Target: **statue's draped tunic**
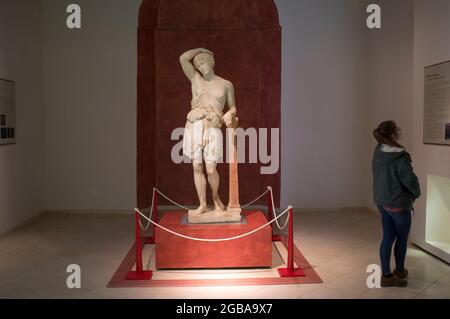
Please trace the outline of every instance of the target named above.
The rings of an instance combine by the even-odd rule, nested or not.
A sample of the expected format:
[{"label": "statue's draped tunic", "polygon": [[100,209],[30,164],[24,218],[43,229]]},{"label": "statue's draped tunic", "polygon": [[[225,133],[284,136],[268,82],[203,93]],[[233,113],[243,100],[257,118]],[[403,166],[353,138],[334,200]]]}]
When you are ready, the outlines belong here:
[{"label": "statue's draped tunic", "polygon": [[204,93],[202,90],[201,94],[191,100],[191,110],[187,116],[187,120],[183,140],[183,153],[195,163],[201,163],[203,158],[204,158],[206,162],[219,162],[223,157],[223,138],[221,130],[222,124],[221,120],[223,113],[218,109],[208,105],[204,100]]}]

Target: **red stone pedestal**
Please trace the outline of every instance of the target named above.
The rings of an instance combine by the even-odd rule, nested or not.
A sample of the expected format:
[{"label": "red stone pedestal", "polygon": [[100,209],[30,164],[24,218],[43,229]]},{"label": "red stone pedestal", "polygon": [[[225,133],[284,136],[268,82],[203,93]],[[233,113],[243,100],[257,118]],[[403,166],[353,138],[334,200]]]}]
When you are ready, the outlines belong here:
[{"label": "red stone pedestal", "polygon": [[[212,268],[249,268],[272,267],[272,242],[271,227],[267,226],[261,230],[246,237],[229,241],[209,242],[195,241],[179,237],[156,227],[156,269],[189,269]],[[263,213],[259,211],[242,212],[247,223],[240,224],[217,224],[197,225],[181,224],[182,219],[186,212],[166,212],[160,222],[161,226],[186,236],[205,239],[219,239],[237,236],[250,232],[267,223],[266,219]]]}]

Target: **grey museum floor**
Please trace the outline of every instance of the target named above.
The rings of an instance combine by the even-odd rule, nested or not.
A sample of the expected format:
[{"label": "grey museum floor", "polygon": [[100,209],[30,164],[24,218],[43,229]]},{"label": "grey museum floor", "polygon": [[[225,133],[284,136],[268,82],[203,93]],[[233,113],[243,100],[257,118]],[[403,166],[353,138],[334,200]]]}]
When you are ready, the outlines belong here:
[{"label": "grey museum floor", "polygon": [[[442,262],[413,246],[408,249],[407,266],[410,271],[409,286],[405,288],[368,289],[366,285],[366,265],[378,263],[378,250],[381,232],[378,216],[374,212],[365,211],[296,213],[295,236],[296,244],[324,281],[323,284],[290,285],[280,286],[200,287],[166,288],[107,288],[106,286],[113,274],[133,243],[133,218],[124,214],[109,215],[93,214],[48,214],[0,239],[0,298],[210,298],[257,298],[266,299],[291,298],[450,298],[450,266]],[[73,263],[79,264],[82,269],[82,289],[69,290],[66,286],[66,266]]]}]

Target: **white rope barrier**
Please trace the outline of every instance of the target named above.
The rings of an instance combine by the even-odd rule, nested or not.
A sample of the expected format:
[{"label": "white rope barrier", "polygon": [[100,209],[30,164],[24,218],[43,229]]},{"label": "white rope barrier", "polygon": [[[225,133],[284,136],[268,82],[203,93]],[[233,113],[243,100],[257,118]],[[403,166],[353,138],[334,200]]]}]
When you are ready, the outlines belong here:
[{"label": "white rope barrier", "polygon": [[[185,210],[190,210],[190,209],[174,201],[164,194],[159,190],[156,188],[154,188],[154,191],[158,192],[158,193],[173,204]],[[240,207],[243,209],[244,209],[248,207],[260,199],[270,191],[269,189],[262,194],[254,200],[249,203]]]},{"label": "white rope barrier", "polygon": [[280,216],[277,217],[275,206],[274,204],[273,193],[272,186],[271,188],[269,185],[268,190],[270,193],[272,207],[274,216],[276,217],[275,220],[276,223],[278,228],[281,230],[284,230],[287,226],[289,218],[287,218],[283,226],[280,226],[279,222],[278,221],[278,217]]},{"label": "white rope barrier", "polygon": [[[153,213],[155,194],[156,189],[154,187],[152,195],[152,202],[150,208],[150,213],[148,218],[146,219],[150,220],[152,219]],[[148,221],[146,226],[144,228],[141,221],[141,219],[139,219],[139,224],[141,228],[141,230],[146,231],[148,230],[151,224],[149,221]]]},{"label": "white rope barrier", "polygon": [[[278,219],[285,215],[293,207],[289,206],[287,209],[275,218],[269,222],[254,230],[244,234],[237,236],[228,238],[218,239],[208,239],[196,238],[180,234],[164,227],[153,221],[143,214],[141,212],[138,208],[134,208],[137,213],[155,226],[161,228],[161,229],[174,235],[179,237],[195,241],[208,242],[219,242],[230,241],[242,238],[248,236],[249,236],[270,225]],[[288,221],[289,219],[289,215],[287,219]]]},{"label": "white rope barrier", "polygon": [[254,200],[247,204],[243,206],[241,206],[241,209],[244,209],[248,207],[260,199],[267,194],[270,190],[268,188],[266,191]]},{"label": "white rope barrier", "polygon": [[171,202],[173,204],[179,207],[189,211],[190,209],[180,204],[179,204],[172,200],[156,188],[154,188],[154,192],[155,191],[157,192],[167,200]]},{"label": "white rope barrier", "polygon": [[[275,217],[269,224],[273,223],[274,220],[279,229],[282,230],[286,228],[288,223],[289,218],[286,218],[285,222],[283,226],[281,226],[278,220],[283,214],[277,216],[274,203],[273,194],[273,189],[269,186],[265,192],[249,203],[240,208],[244,209],[248,207],[257,201],[270,192],[271,203],[272,205],[273,213]],[[159,190],[157,188],[153,188],[152,198],[152,202],[150,210],[150,218],[145,217],[141,212],[142,217],[143,216],[148,220],[147,224],[144,228],[140,220],[139,221],[142,231],[148,231],[150,224],[154,222],[151,220],[153,213],[154,196],[155,192],[156,192],[162,196],[167,200],[173,204],[185,210],[189,211],[190,209],[174,201],[167,196]]]}]

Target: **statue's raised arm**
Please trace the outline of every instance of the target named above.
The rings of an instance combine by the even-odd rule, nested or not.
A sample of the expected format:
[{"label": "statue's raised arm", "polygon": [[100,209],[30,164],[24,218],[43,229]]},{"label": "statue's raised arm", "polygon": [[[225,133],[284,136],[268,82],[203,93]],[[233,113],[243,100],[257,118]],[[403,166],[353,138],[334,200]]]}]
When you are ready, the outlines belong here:
[{"label": "statue's raised arm", "polygon": [[202,48],[198,48],[196,49],[190,50],[184,53],[180,56],[180,63],[182,67],[183,71],[188,79],[192,82],[193,79],[198,73],[195,68],[191,61],[195,56],[201,53],[206,53],[210,54],[213,56],[215,55],[210,51],[206,49]]}]

